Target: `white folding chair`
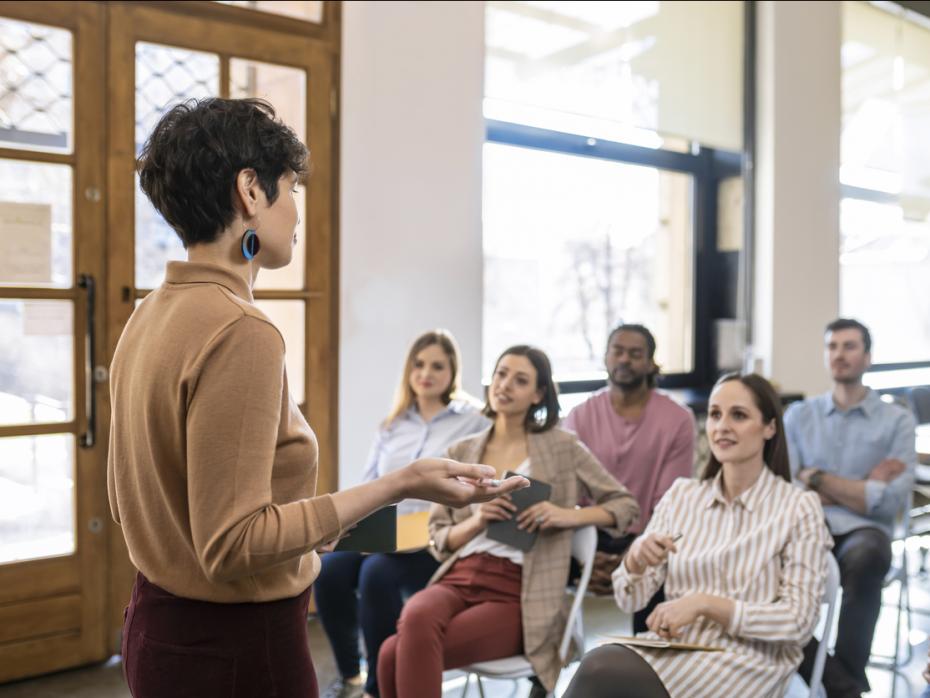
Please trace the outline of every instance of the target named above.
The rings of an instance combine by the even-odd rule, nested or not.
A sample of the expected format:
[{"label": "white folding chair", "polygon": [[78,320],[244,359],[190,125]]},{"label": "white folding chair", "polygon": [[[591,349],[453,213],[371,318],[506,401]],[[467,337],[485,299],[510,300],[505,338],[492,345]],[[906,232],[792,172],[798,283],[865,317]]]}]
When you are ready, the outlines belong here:
[{"label": "white folding chair", "polygon": [[837,561],[832,554],[827,554],[827,563],[826,581],[823,602],[827,605],[824,621],[822,636],[819,642],[809,684],[809,698],[820,698],[827,695],[822,685],[822,679],[828,647],[832,641],[838,593],[840,588],[840,574]]},{"label": "white folding chair", "polygon": [[[584,596],[591,577],[597,542],[596,528],[592,525],[574,530],[572,541],[572,555],[582,567],[582,573],[577,586],[574,591],[574,596],[559,648],[559,658],[563,666],[567,663],[569,648],[574,638],[577,655],[572,657],[572,661],[579,658],[584,649],[584,635],[581,608]],[[524,654],[512,657],[478,663],[460,668],[467,674],[462,698],[467,694],[471,675],[475,675],[481,697],[485,698],[481,678],[508,680],[517,680],[534,676],[536,672]]]}]

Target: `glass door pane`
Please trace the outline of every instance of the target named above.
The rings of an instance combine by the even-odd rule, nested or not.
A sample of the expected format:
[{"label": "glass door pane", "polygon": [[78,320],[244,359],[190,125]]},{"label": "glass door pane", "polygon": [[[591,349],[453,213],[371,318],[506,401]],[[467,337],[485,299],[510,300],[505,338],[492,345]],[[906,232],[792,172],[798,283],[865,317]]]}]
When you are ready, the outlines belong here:
[{"label": "glass door pane", "polygon": [[305,326],[306,310],[304,301],[294,300],[278,301],[260,300],[255,303],[268,317],[279,330],[284,338],[286,350],[286,366],[290,394],[298,404],[302,404],[306,398],[304,392],[306,364],[305,339]]},{"label": "glass door pane", "polygon": [[71,554],[75,552],[75,500],[74,465],[75,441],[73,434],[57,434],[45,436],[25,436],[0,439],[0,564]]},{"label": "glass door pane", "polygon": [[[74,301],[67,293],[74,288],[73,180],[74,116],[72,32],[66,29],[0,17],[0,144],[10,155],[0,160],[0,277],[0,395],[0,565],[38,558],[69,555],[76,551],[75,435],[74,429],[76,399]],[[31,160],[42,150],[44,163]]]},{"label": "glass door pane", "polygon": [[73,150],[72,39],[71,33],[67,30],[0,17],[0,145],[14,148],[69,152]]},{"label": "glass door pane", "polygon": [[[236,58],[231,58],[230,63],[229,95],[233,98],[259,97],[266,100],[275,108],[278,118],[292,128],[300,139],[306,143],[306,108],[307,74],[305,70],[284,66]],[[306,252],[306,189],[301,185],[295,197],[298,208],[297,242],[292,263],[277,270],[262,270],[256,280],[255,290],[275,289],[286,290],[298,290],[304,287]]]},{"label": "glass door pane", "polygon": [[22,160],[0,159],[0,180],[3,184],[0,196],[0,286],[71,287],[73,278],[72,243],[72,168],[68,165],[31,162]]},{"label": "glass door pane", "polygon": [[286,16],[319,24],[323,21],[323,0],[217,0],[220,4],[233,5],[256,11]]},{"label": "glass door pane", "polygon": [[[290,394],[298,404],[303,404],[306,398],[306,370],[307,362],[305,337],[307,316],[307,303],[296,294],[305,287],[307,252],[307,189],[299,185],[295,197],[298,210],[297,241],[291,263],[279,269],[262,269],[256,279],[255,290],[259,299],[262,291],[277,291],[277,297],[292,295],[283,292],[295,292],[292,300],[257,300],[257,305],[272,321],[284,336],[286,347],[286,362]],[[229,95],[234,98],[256,97],[268,101],[274,108],[279,119],[292,128],[303,142],[307,143],[307,70],[232,57],[229,68]],[[279,196],[291,195],[288,192],[279,192]]]},{"label": "glass door pane", "polygon": [[[140,153],[145,141],[163,114],[173,106],[188,99],[219,96],[220,58],[214,54],[143,42],[138,42],[135,51],[136,70],[135,101],[135,151]],[[135,287],[149,290],[160,285],[164,277],[165,266],[168,260],[186,260],[186,253],[176,233],[154,209],[140,187],[136,176],[135,189]]]},{"label": "glass door pane", "polygon": [[74,352],[73,305],[71,301],[42,300],[0,300],[0,426],[69,422],[74,418]]}]

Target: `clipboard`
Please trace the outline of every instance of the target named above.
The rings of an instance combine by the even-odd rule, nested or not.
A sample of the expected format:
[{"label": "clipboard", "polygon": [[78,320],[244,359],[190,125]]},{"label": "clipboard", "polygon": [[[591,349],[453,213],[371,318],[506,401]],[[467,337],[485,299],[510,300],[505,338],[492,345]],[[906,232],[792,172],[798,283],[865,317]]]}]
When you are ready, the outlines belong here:
[{"label": "clipboard", "polygon": [[[487,526],[486,533],[487,538],[504,543],[524,552],[528,552],[533,547],[539,531],[530,532],[517,528],[517,516],[527,508],[541,501],[549,501],[551,494],[551,485],[542,481],[522,475],[530,482],[530,486],[510,493],[511,501],[516,505],[517,510],[511,519],[504,521],[494,521]],[[506,471],[505,478],[520,474],[512,471]]]},{"label": "clipboard", "polygon": [[605,636],[606,644],[619,644],[630,647],[637,647],[651,649],[664,649],[682,651],[722,652],[725,648],[710,646],[646,638],[634,637],[612,636]]},{"label": "clipboard", "polygon": [[397,551],[397,520],[396,505],[389,505],[374,512],[357,523],[337,545],[334,551],[347,551],[367,553],[392,552]]}]

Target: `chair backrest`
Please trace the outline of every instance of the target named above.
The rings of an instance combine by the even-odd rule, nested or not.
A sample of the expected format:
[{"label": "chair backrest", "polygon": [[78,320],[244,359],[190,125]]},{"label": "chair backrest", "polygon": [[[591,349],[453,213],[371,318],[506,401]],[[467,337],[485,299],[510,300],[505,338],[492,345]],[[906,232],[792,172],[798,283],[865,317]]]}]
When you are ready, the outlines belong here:
[{"label": "chair backrest", "polygon": [[910,389],[908,393],[908,399],[917,421],[920,424],[930,423],[930,386],[918,386]]},{"label": "chair backrest", "polygon": [[840,573],[836,559],[831,553],[827,553],[827,565],[825,589],[823,601],[827,606],[824,622],[823,635],[818,646],[809,684],[810,688],[810,698],[819,698],[820,694],[821,682],[828,647],[831,643],[837,599],[840,586]]},{"label": "chair backrest", "polygon": [[[582,602],[591,577],[596,550],[597,540],[596,528],[592,526],[586,526],[574,530],[572,538],[572,557],[576,559],[582,568],[581,575],[577,585],[559,649],[560,660],[564,663],[566,659],[572,637],[576,627],[580,629],[580,615]],[[583,650],[583,646],[578,649]]]}]

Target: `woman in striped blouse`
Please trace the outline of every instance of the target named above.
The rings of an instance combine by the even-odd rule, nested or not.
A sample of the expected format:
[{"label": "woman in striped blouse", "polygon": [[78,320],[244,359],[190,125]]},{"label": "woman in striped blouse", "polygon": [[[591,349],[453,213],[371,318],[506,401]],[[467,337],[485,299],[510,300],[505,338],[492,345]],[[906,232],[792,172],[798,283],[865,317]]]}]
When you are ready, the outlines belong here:
[{"label": "woman in striped blouse", "polygon": [[701,480],[678,479],[662,498],[650,522],[613,575],[614,594],[621,609],[631,613],[643,607],[664,582],[667,601],[659,605],[647,619],[647,638],[717,647],[719,652],[634,648],[612,643],[587,654],[564,697],[715,698],[722,696],[782,696],[816,624],[825,582],[826,560],[831,544],[817,495],[791,486],[787,450],[778,396],[768,382],[758,375],[729,374],[720,379],[711,394],[706,425],[711,455]]}]

